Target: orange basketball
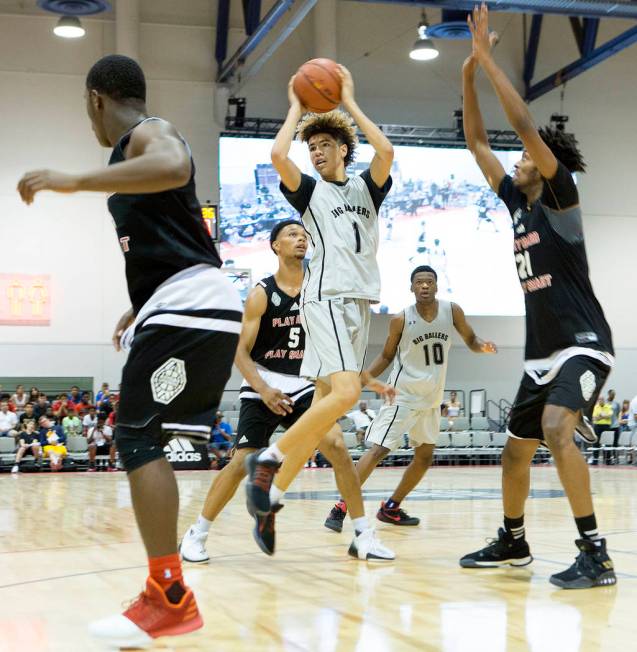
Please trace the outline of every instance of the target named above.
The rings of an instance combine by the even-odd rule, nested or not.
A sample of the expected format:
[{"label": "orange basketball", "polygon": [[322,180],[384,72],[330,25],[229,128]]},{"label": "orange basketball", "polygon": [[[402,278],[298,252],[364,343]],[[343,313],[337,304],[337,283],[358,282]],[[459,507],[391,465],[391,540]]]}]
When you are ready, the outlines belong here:
[{"label": "orange basketball", "polygon": [[341,80],[339,74],[338,64],[331,59],[323,58],[317,58],[305,62],[298,70],[294,79],[293,87],[294,91],[301,102],[308,110],[318,113],[322,113],[330,111],[337,107],[341,99]]}]

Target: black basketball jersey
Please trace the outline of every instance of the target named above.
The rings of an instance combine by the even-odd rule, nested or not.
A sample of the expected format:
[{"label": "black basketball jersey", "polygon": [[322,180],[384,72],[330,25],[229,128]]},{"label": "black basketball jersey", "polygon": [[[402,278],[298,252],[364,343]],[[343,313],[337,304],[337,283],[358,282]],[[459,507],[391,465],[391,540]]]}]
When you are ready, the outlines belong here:
[{"label": "black basketball jersey", "polygon": [[267,297],[267,308],[261,320],[257,337],[251,352],[252,359],[259,365],[270,371],[293,376],[299,376],[305,348],[305,334],[301,325],[300,314],[300,293],[294,297],[289,296],[278,287],[274,276],[268,276],[257,283],[265,290]]},{"label": "black basketball jersey", "polygon": [[[124,254],[128,289],[134,312],[138,312],[159,285],[178,272],[198,264],[205,264],[221,268],[221,259],[205,227],[195,189],[195,168],[191,158],[192,173],[188,182],[184,187],[156,193],[140,194],[113,194],[108,199],[108,208],[113,217],[120,244]],[[134,128],[123,135],[114,148],[108,165],[126,160],[124,154]]]},{"label": "black basketball jersey", "polygon": [[553,353],[572,347],[582,347],[613,354],[612,335],[602,309],[595,295],[590,281],[577,188],[570,173],[563,164],[559,163],[554,179],[544,181],[543,193],[539,200],[529,205],[526,195],[515,186],[511,177],[506,175],[501,183],[498,194],[507,206],[513,220],[515,261],[525,299],[526,317],[526,337],[525,360],[537,360],[549,358]]}]

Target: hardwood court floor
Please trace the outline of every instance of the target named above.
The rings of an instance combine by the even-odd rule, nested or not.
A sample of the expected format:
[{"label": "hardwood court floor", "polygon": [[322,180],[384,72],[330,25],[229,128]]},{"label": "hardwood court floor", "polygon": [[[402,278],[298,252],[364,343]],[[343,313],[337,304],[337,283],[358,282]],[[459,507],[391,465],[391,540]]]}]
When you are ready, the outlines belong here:
[{"label": "hardwood court floor", "polygon": [[[270,559],[259,552],[250,535],[251,522],[244,508],[242,488],[212,528],[209,543],[212,562],[205,566],[186,565],[186,579],[195,590],[207,626],[190,636],[159,640],[154,650],[265,652],[273,651],[362,652],[409,651],[490,652],[531,650],[535,652],[615,651],[637,649],[637,470],[628,468],[601,468],[591,471],[601,529],[607,536],[620,581],[616,587],[566,592],[549,585],[548,576],[572,562],[576,532],[553,468],[533,468],[532,487],[536,494],[527,504],[527,532],[536,561],[524,569],[461,570],[456,562],[461,555],[482,546],[485,537],[493,536],[500,523],[500,467],[434,468],[405,508],[422,519],[420,528],[399,528],[378,524],[383,541],[395,550],[399,559],[392,565],[372,565],[347,558],[351,526],[340,536],[325,529],[322,524],[335,496],[332,470],[306,470],[294,484],[278,519],[278,553]],[[125,474],[0,475],[0,652],[87,652],[103,649],[88,639],[85,622],[118,610],[123,600],[136,596],[146,575],[145,556],[134,524]],[[180,532],[197,516],[213,472],[182,472],[178,475],[182,501]],[[379,499],[387,497],[401,475],[401,469],[378,469],[366,485],[368,514],[374,515]]]}]

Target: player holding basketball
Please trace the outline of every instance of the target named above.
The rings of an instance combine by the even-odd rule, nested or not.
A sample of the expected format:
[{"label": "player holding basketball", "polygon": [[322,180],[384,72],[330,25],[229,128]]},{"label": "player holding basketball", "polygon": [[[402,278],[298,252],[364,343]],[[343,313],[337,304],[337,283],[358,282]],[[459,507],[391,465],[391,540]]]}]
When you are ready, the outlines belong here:
[{"label": "player holding basketball", "polygon": [[[585,588],[615,584],[616,579],[604,539],[599,536],[592,501],[588,468],[572,437],[576,430],[595,442],[595,437],[581,418],[591,410],[614,362],[611,332],[591,286],[583,234],[581,208],[572,172],[584,172],[584,164],[573,137],[553,129],[537,130],[525,103],[492,58],[487,9],[484,5],[469,18],[474,50],[463,66],[464,126],[467,143],[490,185],[508,207],[513,219],[515,257],[526,306],[525,372],[510,417],[508,441],[502,454],[504,526],[490,545],[460,559],[461,566],[471,568],[509,564],[522,567],[532,561],[524,530],[524,507],[530,484],[529,467],[540,441],[545,441],[552,453],[562,485],[568,497],[580,537],[575,543],[580,551],[573,566],[550,577],[551,583],[564,588]],[[491,82],[511,124],[524,144],[524,152],[511,179],[489,147],[473,80],[477,66],[481,66]]]},{"label": "player holding basketball", "polygon": [[[340,66],[342,104],[363,132],[375,151],[370,167],[359,176],[347,177],[346,168],[353,160],[356,143],[355,127],[348,116],[340,111],[302,117],[304,109],[294,91],[292,78],[288,88],[290,110],[272,148],[272,161],[281,177],[281,190],[289,202],[299,211],[313,246],[313,254],[303,283],[301,317],[306,336],[306,348],[300,375],[317,380],[313,405],[274,445],[246,459],[250,477],[246,487],[248,509],[258,522],[271,518],[271,510],[277,508],[285,491],[323,437],[356,402],[364,385],[391,398],[394,389],[362,373],[370,320],[370,303],[379,301],[380,277],[376,257],[378,242],[378,210],[391,186],[390,171],[393,159],[393,147],[377,126],[366,117],[355,102],[353,81],[349,72]],[[394,554],[379,543],[363,512],[360,498],[361,512],[352,518],[356,535],[349,550],[350,554],[361,559],[393,560]],[[312,164],[320,176],[318,181],[300,171],[287,154],[298,128],[300,140],[307,143]],[[274,484],[273,478],[283,460],[283,464]],[[258,524],[255,534],[265,529]]]},{"label": "player holding basketball", "polygon": [[[233,496],[246,473],[244,462],[246,455],[268,446],[270,438],[278,426],[290,427],[310,408],[314,392],[314,384],[299,376],[305,348],[305,335],[300,322],[301,287],[303,280],[303,260],[307,250],[307,234],[302,224],[295,220],[286,220],[275,226],[270,235],[271,247],[279,261],[278,272],[260,281],[251,291],[246,301],[241,333],[235,361],[244,378],[240,391],[241,405],[235,452],[231,461],[216,477],[209,491],[202,513],[183,538],[180,548],[183,559],[192,562],[207,562],[209,558],[205,546],[210,525]],[[365,515],[354,464],[344,443],[340,426],[334,426],[318,445],[321,452],[332,463],[337,484],[353,502],[356,516]],[[282,505],[277,505],[269,517],[259,521],[261,531],[256,538],[265,554],[273,554],[275,547],[274,514]]]},{"label": "player holding basketball", "polygon": [[[393,362],[393,369],[388,383],[396,389],[395,405],[383,405],[368,430],[366,440],[373,445],[358,461],[356,468],[362,486],[380,461],[403,444],[403,434],[407,432],[414,449],[414,457],[390,499],[381,503],[377,516],[380,521],[401,526],[414,526],[419,524],[419,519],[408,515],[400,506],[401,502],[420,482],[433,461],[433,453],[440,430],[440,408],[442,404],[453,328],[459,333],[469,349],[477,353],[496,353],[495,344],[479,339],[466,320],[463,310],[457,304],[437,299],[437,274],[431,266],[418,266],[411,274],[411,289],[416,302],[391,318],[389,332],[383,350],[366,370],[373,377],[378,377]],[[347,502],[342,500],[335,505],[325,523],[326,527],[340,532],[347,508]]]},{"label": "player holding basketball", "polygon": [[24,202],[31,204],[36,193],[43,190],[62,192],[93,191],[111,193],[107,201],[125,258],[127,284],[132,306],[118,322],[113,339],[116,347],[131,347],[122,378],[116,437],[118,452],[128,474],[134,511],[149,560],[149,574],[144,591],[123,613],[91,624],[91,633],[112,647],[148,647],[158,636],[183,634],[200,628],[203,623],[192,591],[184,584],[177,545],[178,490],[173,471],[164,454],[163,446],[175,435],[205,442],[225,385],[230,375],[240,327],[242,307],[238,294],[219,269],[222,264],[204,225],[195,191],[194,168],[189,147],[171,123],[148,115],[145,103],[146,87],[144,75],[137,62],[127,57],[114,55],[101,58],[88,72],[85,91],[87,110],[96,137],[101,146],[113,148],[108,168],[74,176],[44,169],[26,174],[17,186]]}]

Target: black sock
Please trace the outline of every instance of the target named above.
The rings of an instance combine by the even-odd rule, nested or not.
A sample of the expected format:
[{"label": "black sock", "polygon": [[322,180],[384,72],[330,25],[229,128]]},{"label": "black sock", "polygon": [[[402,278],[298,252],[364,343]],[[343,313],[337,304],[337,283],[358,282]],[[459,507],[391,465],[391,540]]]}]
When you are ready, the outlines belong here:
[{"label": "black sock", "polygon": [[400,505],[400,501],[398,502],[394,501],[390,497],[385,504],[385,509],[398,509]]},{"label": "black sock", "polygon": [[514,539],[518,540],[522,540],[525,536],[524,519],[524,515],[518,518],[510,518],[505,515],[504,518],[504,525],[506,532],[510,534]]},{"label": "black sock", "polygon": [[165,594],[171,604],[178,604],[186,592],[181,582],[174,582],[165,592]]},{"label": "black sock", "polygon": [[595,514],[583,517],[575,518],[576,525],[579,533],[582,539],[594,541],[596,543],[601,540],[598,530]]}]

